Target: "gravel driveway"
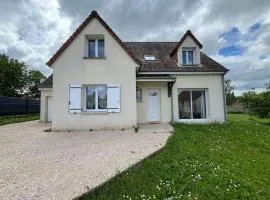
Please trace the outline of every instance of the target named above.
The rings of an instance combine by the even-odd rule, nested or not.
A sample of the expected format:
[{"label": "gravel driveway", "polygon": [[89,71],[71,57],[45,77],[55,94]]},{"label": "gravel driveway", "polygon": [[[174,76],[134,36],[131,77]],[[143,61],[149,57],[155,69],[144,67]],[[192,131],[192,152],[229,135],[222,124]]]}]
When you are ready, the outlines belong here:
[{"label": "gravel driveway", "polygon": [[71,199],[87,191],[87,187],[91,188],[96,186],[107,180],[118,172],[123,170],[159,149],[164,145],[170,133],[135,133],[131,131],[111,131],[89,132],[44,132],[43,130],[50,127],[46,124],[42,124],[36,121],[22,123],[0,126],[0,199]]}]

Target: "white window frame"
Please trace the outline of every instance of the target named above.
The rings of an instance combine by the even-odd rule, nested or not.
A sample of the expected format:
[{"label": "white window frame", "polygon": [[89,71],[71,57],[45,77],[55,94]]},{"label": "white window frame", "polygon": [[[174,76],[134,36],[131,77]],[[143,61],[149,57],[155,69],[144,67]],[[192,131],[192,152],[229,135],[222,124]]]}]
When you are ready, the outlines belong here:
[{"label": "white window frame", "polygon": [[[181,56],[182,64],[182,65],[195,65],[195,61],[194,63],[195,59],[194,60],[195,56],[195,50],[192,48],[182,48],[181,55],[178,56]],[[188,52],[192,52],[192,61],[194,62],[190,62],[190,60],[188,59]],[[185,52],[185,55],[187,63],[185,64],[184,63],[182,59],[183,52]]]},{"label": "white window frame", "polygon": [[[84,109],[84,111],[89,112],[107,112],[108,109],[107,108],[105,109],[98,109],[98,87],[101,86],[105,86],[107,90],[107,88],[108,88],[106,84],[93,84],[91,85],[83,85],[84,95],[83,94],[84,99],[83,103]],[[95,109],[87,109],[86,106],[87,89],[87,88],[88,87],[94,87],[95,89]]]},{"label": "white window frame", "polygon": [[[90,41],[93,40],[95,41],[95,54],[94,58],[102,58],[105,57],[105,40],[100,38],[101,39],[88,39],[88,57],[92,58],[90,56],[90,49],[89,44],[90,46]],[[103,40],[104,42],[104,56],[102,57],[99,56],[98,53],[98,42],[99,40]]]},{"label": "white window frame", "polygon": [[[209,109],[208,111],[209,106],[208,89],[196,88],[178,88],[177,92],[177,96],[181,91],[189,91],[190,93],[191,105],[190,103],[191,109],[191,114],[192,118],[190,119],[180,119],[179,115],[179,111],[177,114],[177,117],[179,122],[200,122],[205,123],[209,122]],[[192,96],[191,91],[204,91],[205,93],[205,111],[206,117],[201,119],[193,119],[193,107]],[[179,110],[179,102],[177,101],[178,110]]]}]

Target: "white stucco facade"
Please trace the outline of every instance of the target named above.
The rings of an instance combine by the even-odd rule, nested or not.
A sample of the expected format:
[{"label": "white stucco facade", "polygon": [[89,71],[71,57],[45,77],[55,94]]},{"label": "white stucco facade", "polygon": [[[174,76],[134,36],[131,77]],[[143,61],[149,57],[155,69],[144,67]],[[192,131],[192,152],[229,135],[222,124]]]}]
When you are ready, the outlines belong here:
[{"label": "white stucco facade", "polygon": [[[140,123],[167,123],[172,122],[195,123],[208,123],[217,122],[221,123],[226,122],[223,78],[225,72],[213,72],[205,71],[197,73],[190,70],[186,72],[164,72],[166,78],[158,77],[162,72],[155,71],[147,73],[152,76],[149,80],[142,78],[141,80],[138,75],[148,75],[135,70],[140,67],[120,44],[98,19],[93,18],[58,57],[54,61],[51,66],[53,70],[53,88],[40,88],[41,94],[41,100],[40,121],[44,122],[48,121],[48,98],[50,98],[51,106],[50,118],[52,119],[52,129],[56,131],[63,130],[119,129],[135,127]],[[100,112],[84,110],[83,105],[86,100],[82,88],[80,95],[81,106],[78,112],[70,112],[70,85],[75,85],[83,86],[90,85],[119,85],[120,91],[120,107],[118,112],[108,112],[108,106],[106,111]],[[180,119],[179,114],[179,90],[201,90],[205,92],[204,97],[206,116],[194,119],[192,113],[190,118]],[[202,67],[201,63],[200,50],[201,45],[197,43],[188,35],[177,50],[176,67],[182,67],[182,50],[189,47],[193,52],[193,65],[184,67]],[[87,58],[88,44],[88,39],[94,37],[104,39],[104,51],[105,57],[99,58]],[[152,100],[158,107],[156,112],[151,113],[160,115],[154,120],[149,120],[151,117],[149,109]],[[142,89],[142,97],[141,101],[136,101],[136,88]],[[152,95],[148,95],[154,90],[159,92],[158,99]]]},{"label": "white stucco facade", "polygon": [[178,62],[178,63],[181,67],[182,63],[182,52],[183,48],[190,48],[194,49],[193,57],[194,63],[194,65],[199,65],[201,63],[200,58],[200,48],[198,46],[190,36],[188,36],[179,47],[177,52]]},{"label": "white stucco facade", "polygon": [[156,89],[160,91],[160,122],[163,123],[167,123],[171,122],[172,117],[171,112],[171,97],[168,97],[168,87],[167,82],[155,82],[149,81],[151,82],[145,82],[137,81],[137,87],[141,89],[142,89],[142,101],[137,101],[137,122],[140,123],[149,123],[148,114],[148,108],[149,104],[148,99],[148,91],[154,89]]},{"label": "white stucco facade", "polygon": [[[186,75],[178,75],[174,77],[176,77],[176,81],[173,87],[173,121],[177,122],[198,123],[208,123],[217,122],[221,123],[225,122],[225,110],[224,103],[223,82],[223,78],[221,74],[209,74],[191,75],[184,74]],[[206,91],[205,95],[206,101],[206,119],[179,120],[179,115],[178,110],[179,112],[178,99],[178,90],[180,89],[184,90],[189,89],[201,89]]]},{"label": "white stucco facade", "polygon": [[50,88],[42,88],[44,89],[40,89],[41,93],[40,100],[40,121],[43,122],[48,122],[48,98],[52,97],[52,89]]},{"label": "white stucco facade", "polygon": [[[79,129],[91,129],[122,128],[131,127],[137,124],[136,99],[136,64],[131,58],[105,28],[94,18],[55,62],[52,67],[54,71],[53,82],[53,105],[52,126],[52,130]],[[96,113],[82,112],[79,114],[71,114],[68,110],[68,98],[69,84],[88,84],[119,84],[121,92],[121,113]],[[85,53],[85,36],[95,34],[104,35],[105,47],[105,59],[84,59]]]}]

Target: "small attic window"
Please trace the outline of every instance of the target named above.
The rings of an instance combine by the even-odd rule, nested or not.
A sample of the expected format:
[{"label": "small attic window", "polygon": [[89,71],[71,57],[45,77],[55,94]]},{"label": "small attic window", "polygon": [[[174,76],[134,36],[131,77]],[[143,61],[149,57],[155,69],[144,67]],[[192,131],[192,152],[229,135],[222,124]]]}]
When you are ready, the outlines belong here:
[{"label": "small attic window", "polygon": [[155,61],[156,59],[154,55],[144,55],[144,59],[147,61]]}]

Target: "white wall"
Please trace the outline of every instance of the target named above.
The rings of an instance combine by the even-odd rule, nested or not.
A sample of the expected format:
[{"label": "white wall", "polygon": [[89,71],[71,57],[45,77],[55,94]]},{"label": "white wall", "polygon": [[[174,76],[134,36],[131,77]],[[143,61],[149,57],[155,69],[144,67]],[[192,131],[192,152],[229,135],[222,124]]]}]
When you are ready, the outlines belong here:
[{"label": "white wall", "polygon": [[172,117],[171,112],[171,99],[168,95],[168,91],[167,82],[145,82],[137,81],[137,87],[142,89],[142,100],[141,102],[137,102],[137,117],[138,123],[148,123],[148,99],[147,91],[150,89],[159,89],[160,91],[160,96],[161,116],[161,122],[164,123],[168,123],[170,122]]},{"label": "white wall", "polygon": [[[137,124],[136,103],[136,75],[135,70],[137,65],[123,49],[119,44],[95,18],[87,26],[80,34],[63,53],[53,65],[54,70],[53,83],[53,107],[52,126],[53,130],[74,129],[93,129],[116,128],[121,128],[130,127]],[[68,85],[72,83],[87,84],[120,84],[121,88],[121,113],[115,113],[97,114],[99,113],[71,114],[68,111]],[[105,43],[105,59],[83,59],[85,52],[85,35],[89,34],[100,34],[104,35]]]},{"label": "white wall", "polygon": [[193,122],[197,121],[198,122],[206,122],[204,123],[213,122],[225,122],[224,98],[223,94],[223,90],[222,83],[223,85],[222,75],[179,75],[177,76],[176,77],[176,81],[173,87],[173,115],[174,121],[180,121],[178,111],[179,111],[178,102],[178,89],[207,89],[206,98],[207,119],[205,120],[193,120]]},{"label": "white wall", "polygon": [[40,122],[46,122],[47,120],[47,99],[48,97],[52,97],[52,89],[42,89],[41,87],[40,92],[41,90],[40,105]]}]

